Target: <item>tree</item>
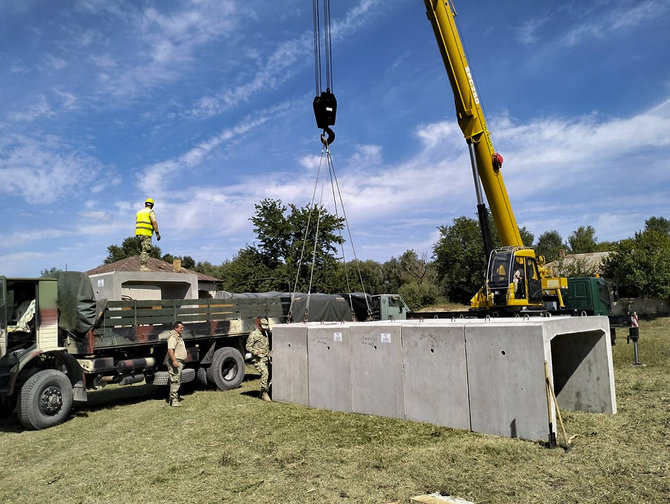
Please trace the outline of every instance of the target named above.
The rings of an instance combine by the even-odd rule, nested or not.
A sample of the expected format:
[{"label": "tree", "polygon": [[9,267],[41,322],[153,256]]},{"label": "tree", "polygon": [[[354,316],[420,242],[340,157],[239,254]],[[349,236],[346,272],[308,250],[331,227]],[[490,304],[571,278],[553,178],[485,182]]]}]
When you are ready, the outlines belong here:
[{"label": "tree", "polygon": [[195,261],[192,257],[188,256],[174,256],[169,253],[162,256],[161,260],[172,264],[176,258],[181,261],[181,267],[190,270],[194,270],[196,265]]},{"label": "tree", "polygon": [[544,256],[546,262],[554,261],[559,259],[562,252],[566,248],[560,235],[555,229],[544,233],[540,235],[538,242],[535,248],[537,258],[538,256]]},{"label": "tree", "polygon": [[522,240],[523,244],[528,247],[532,247],[534,240],[534,234],[529,231],[524,227],[520,227],[519,230]]},{"label": "tree", "polygon": [[615,251],[604,260],[604,272],[606,277],[618,284],[620,295],[628,297],[651,297],[668,298],[670,294],[670,234],[659,231],[655,225],[643,231],[635,233],[634,238],[623,240],[619,243]]},{"label": "tree", "polygon": [[417,310],[437,303],[444,300],[441,294],[438,286],[432,283],[425,282],[421,283],[414,281],[404,284],[400,287],[399,292],[411,310]]},{"label": "tree", "polygon": [[670,235],[670,221],[663,217],[651,217],[645,221],[645,231],[656,231],[661,234]]},{"label": "tree", "polygon": [[223,290],[234,292],[259,292],[276,290],[281,291],[287,290],[291,282],[290,278],[281,276],[277,278],[277,271],[269,267],[264,263],[262,258],[254,247],[247,246],[246,248],[240,250],[232,259],[225,262],[219,267],[219,277],[222,281]]},{"label": "tree", "polygon": [[309,289],[313,292],[333,292],[338,283],[337,246],[344,242],[339,232],[344,227],[344,219],[332,215],[321,206],[307,206],[300,208],[292,204],[287,207],[279,200],[265,199],[255,205],[255,214],[251,218],[258,245],[250,245],[243,249],[231,260],[221,265],[221,277],[227,290],[258,292],[270,290],[284,291],[289,290],[305,291]]},{"label": "tree", "polygon": [[[139,240],[134,236],[125,239],[121,246],[111,245],[107,247],[108,255],[104,260],[104,264],[110,264],[126,258],[139,255],[141,251],[141,246]],[[157,246],[154,245],[149,252],[149,256],[157,259],[161,259],[161,249]]]},{"label": "tree", "polygon": [[443,294],[452,302],[468,303],[470,298],[483,286],[487,259],[484,253],[483,240],[477,220],[466,217],[454,218],[452,226],[439,226],[440,238],[434,247],[433,254],[437,275]]},{"label": "tree", "polygon": [[590,225],[585,227],[581,226],[575,231],[571,235],[568,239],[570,245],[570,249],[573,254],[590,253],[597,251],[598,248],[595,236],[595,229]]},{"label": "tree", "polygon": [[54,266],[52,267],[41,270],[40,277],[43,278],[53,277],[58,275],[63,270]]}]

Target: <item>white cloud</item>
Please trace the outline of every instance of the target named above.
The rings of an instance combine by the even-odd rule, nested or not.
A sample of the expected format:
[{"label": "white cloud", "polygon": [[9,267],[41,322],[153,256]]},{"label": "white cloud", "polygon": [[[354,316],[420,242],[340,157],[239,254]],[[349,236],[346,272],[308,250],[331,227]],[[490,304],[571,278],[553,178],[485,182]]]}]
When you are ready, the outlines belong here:
[{"label": "white cloud", "polygon": [[73,193],[80,192],[92,181],[102,169],[102,165],[98,160],[82,150],[75,149],[57,137],[49,135],[34,138],[22,135],[11,135],[0,139],[0,193],[18,195],[31,204],[48,204],[66,198]]},{"label": "white cloud", "polygon": [[637,3],[628,4],[612,9],[605,7],[605,14],[596,16],[580,15],[579,19],[585,21],[577,25],[567,32],[561,39],[561,44],[567,46],[575,46],[588,41],[590,39],[601,39],[615,34],[623,30],[629,30],[664,15],[670,8],[670,4],[664,0],[645,0]]}]

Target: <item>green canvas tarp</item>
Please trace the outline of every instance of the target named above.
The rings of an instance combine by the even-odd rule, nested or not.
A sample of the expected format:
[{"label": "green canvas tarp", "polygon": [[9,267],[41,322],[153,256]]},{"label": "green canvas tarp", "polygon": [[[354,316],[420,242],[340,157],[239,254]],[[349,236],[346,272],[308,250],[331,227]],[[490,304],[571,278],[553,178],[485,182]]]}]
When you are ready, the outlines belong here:
[{"label": "green canvas tarp", "polygon": [[70,331],[77,334],[84,334],[92,328],[98,319],[98,315],[104,308],[104,301],[96,301],[89,277],[84,272],[62,271],[52,277],[57,278],[58,284],[59,327],[64,330]]}]

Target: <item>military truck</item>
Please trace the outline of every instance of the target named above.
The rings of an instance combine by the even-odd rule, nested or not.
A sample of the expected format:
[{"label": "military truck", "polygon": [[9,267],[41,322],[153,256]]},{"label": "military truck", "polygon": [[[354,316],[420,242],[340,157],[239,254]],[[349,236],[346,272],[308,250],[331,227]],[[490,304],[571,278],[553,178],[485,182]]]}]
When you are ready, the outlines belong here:
[{"label": "military truck", "polygon": [[[188,354],[182,378],[183,383],[195,380],[222,390],[237,388],[245,378],[245,341],[259,317],[267,317],[272,323],[287,322],[291,298],[277,293],[263,296],[234,295],[210,299],[126,300],[96,300],[88,275],[77,272],[62,272],[55,278],[0,278],[0,407],[6,414],[15,410],[22,424],[31,429],[43,429],[60,423],[68,417],[74,402],[86,402],[88,391],[110,384],[127,385],[142,382],[157,385],[167,385],[167,336],[175,321],[183,321],[185,329],[183,334]],[[327,309],[309,320],[351,320],[355,316],[341,295],[320,295],[330,299],[326,304],[339,306],[338,310]],[[390,295],[381,304],[399,303]],[[305,295],[293,295],[304,303]],[[407,311],[403,301],[403,306],[397,313]],[[385,317],[394,312],[384,309]]]}]

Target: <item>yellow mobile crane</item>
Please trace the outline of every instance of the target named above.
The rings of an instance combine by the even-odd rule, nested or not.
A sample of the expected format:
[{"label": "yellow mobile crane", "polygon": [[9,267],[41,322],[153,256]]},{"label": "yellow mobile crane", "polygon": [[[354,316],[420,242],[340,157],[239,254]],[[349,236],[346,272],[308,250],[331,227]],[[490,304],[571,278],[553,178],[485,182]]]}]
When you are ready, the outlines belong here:
[{"label": "yellow mobile crane", "polygon": [[[474,176],[480,225],[483,233],[485,252],[489,257],[484,287],[471,299],[471,307],[476,310],[560,309],[564,307],[560,289],[567,288],[567,278],[552,278],[543,267],[544,261],[542,257],[536,258],[534,250],[524,246],[501,174],[502,158],[494,149],[471,73],[454,19],[455,10],[450,0],[424,0],[427,10],[453,91],[458,122],[467,142]],[[488,224],[488,217],[481,190],[482,185],[503,247],[493,251]]]}]

